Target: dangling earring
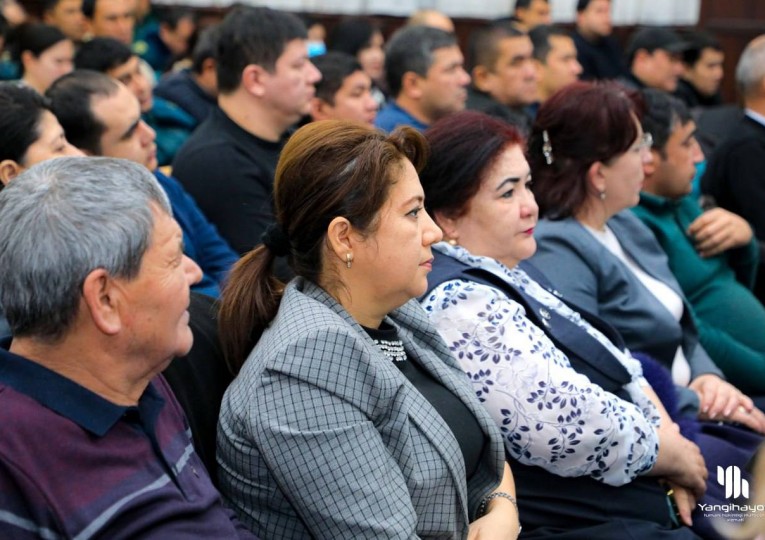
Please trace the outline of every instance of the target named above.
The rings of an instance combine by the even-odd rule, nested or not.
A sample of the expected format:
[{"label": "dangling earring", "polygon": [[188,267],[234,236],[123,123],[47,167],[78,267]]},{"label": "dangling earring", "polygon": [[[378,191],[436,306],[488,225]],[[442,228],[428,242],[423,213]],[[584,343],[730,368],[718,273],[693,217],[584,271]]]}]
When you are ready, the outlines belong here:
[{"label": "dangling earring", "polygon": [[601,201],[604,201],[606,198],[606,192],[605,190],[601,190],[599,193],[599,197]]},{"label": "dangling earring", "polygon": [[346,266],[349,270],[352,266],[353,256],[350,252],[346,254]]},{"label": "dangling earring", "polygon": [[458,246],[457,241],[455,238],[451,238],[449,239],[448,239],[447,243],[452,246]]}]

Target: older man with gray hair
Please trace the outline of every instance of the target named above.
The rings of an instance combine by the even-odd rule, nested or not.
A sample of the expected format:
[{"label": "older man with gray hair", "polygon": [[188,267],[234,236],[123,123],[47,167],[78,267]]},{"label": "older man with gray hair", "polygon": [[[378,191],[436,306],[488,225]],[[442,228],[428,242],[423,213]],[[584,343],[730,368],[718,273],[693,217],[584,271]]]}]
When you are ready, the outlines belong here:
[{"label": "older man with gray hair", "polygon": [[190,441],[183,412],[160,374],[174,356],[187,354],[193,342],[188,313],[190,285],[201,278],[200,268],[183,254],[182,232],[172,217],[167,197],[151,173],[143,166],[123,160],[104,158],[59,158],[30,167],[0,193],[0,299],[14,337],[0,344],[0,496],[0,530],[4,538],[251,538],[224,507]]},{"label": "older man with gray hair", "polygon": [[[706,173],[701,182],[702,192],[713,197],[718,205],[746,219],[751,225],[760,244],[760,261],[765,260],[765,168],[765,34],[751,41],[741,55],[736,71],[736,79],[745,109],[745,114],[730,129],[728,138],[713,152],[708,161]],[[755,294],[761,302],[765,302],[765,265],[761,264],[755,286]],[[722,230],[719,234],[730,234],[729,230]]]}]

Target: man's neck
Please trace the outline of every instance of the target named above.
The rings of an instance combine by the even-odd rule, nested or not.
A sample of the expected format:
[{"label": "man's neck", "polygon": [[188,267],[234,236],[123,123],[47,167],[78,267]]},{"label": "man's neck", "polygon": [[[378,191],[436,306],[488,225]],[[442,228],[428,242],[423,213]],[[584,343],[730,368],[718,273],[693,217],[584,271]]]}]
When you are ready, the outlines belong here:
[{"label": "man's neck", "polygon": [[219,94],[218,99],[218,104],[222,111],[235,123],[245,131],[261,139],[272,142],[278,142],[289,127],[273,110],[266,107],[259,100],[245,93],[238,90],[228,94]]},{"label": "man's neck", "polygon": [[192,69],[190,72],[191,77],[194,82],[201,90],[207,94],[212,97],[216,97],[216,89],[214,85],[210,85],[206,80],[206,78],[195,72]]},{"label": "man's neck", "polygon": [[93,343],[86,344],[79,340],[66,337],[51,343],[31,338],[14,338],[11,344],[10,352],[42,366],[74,382],[116,405],[135,406],[155,373],[136,376],[132,369],[132,359],[118,357],[112,354],[110,347],[101,347]]},{"label": "man's neck", "polygon": [[765,98],[746,98],[744,105],[748,113],[755,112],[755,117],[759,122],[763,116],[765,118]]},{"label": "man's neck", "polygon": [[594,44],[600,41],[603,37],[593,32],[588,31],[577,26],[576,30],[586,41]]},{"label": "man's neck", "polygon": [[422,109],[419,102],[411,99],[403,95],[398,97],[395,101],[398,106],[421,123],[428,125],[432,124],[433,120]]}]

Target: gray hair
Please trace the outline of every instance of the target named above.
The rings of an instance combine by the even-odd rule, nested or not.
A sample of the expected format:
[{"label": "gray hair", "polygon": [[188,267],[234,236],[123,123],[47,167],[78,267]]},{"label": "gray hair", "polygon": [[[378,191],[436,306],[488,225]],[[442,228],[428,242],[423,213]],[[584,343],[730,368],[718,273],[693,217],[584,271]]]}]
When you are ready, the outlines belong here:
[{"label": "gray hair", "polygon": [[757,91],[765,75],[765,34],[752,40],[747,46],[741,55],[736,70],[736,83],[743,97],[748,97],[754,95]]},{"label": "gray hair", "polygon": [[0,301],[14,336],[54,341],[64,336],[77,315],[83,284],[89,273],[100,267],[116,278],[132,279],[138,274],[143,256],[150,244],[154,225],[151,203],[171,215],[168,198],[153,175],[145,167],[126,160],[100,157],[67,157],[45,161],[30,168],[13,180],[0,194],[0,285]]}]

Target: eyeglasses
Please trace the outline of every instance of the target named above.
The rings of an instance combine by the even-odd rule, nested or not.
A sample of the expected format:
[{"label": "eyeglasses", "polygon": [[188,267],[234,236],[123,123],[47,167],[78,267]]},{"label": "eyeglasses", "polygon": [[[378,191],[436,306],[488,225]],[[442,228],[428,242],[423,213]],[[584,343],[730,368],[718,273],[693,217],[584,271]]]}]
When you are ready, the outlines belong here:
[{"label": "eyeglasses", "polygon": [[637,149],[642,151],[643,150],[650,150],[653,145],[653,137],[651,133],[645,132],[640,139],[637,145]]}]

